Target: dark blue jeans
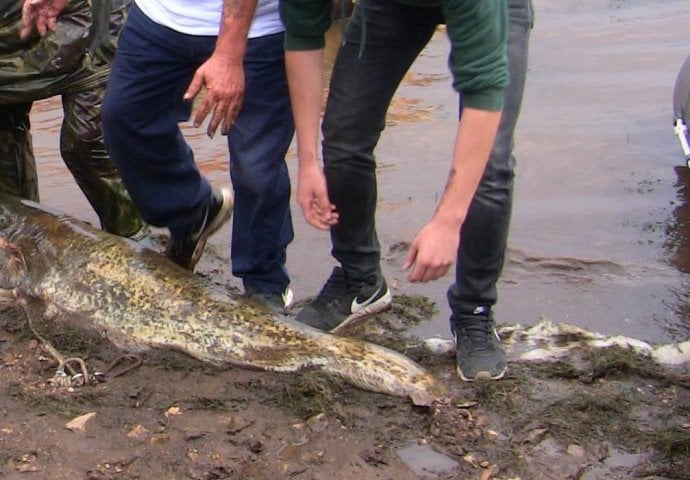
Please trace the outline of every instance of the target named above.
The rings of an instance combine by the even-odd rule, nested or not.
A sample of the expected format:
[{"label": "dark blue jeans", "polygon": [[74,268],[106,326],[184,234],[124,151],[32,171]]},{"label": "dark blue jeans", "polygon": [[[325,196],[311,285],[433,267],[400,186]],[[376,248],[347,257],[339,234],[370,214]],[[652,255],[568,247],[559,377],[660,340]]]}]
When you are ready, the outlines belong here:
[{"label": "dark blue jeans", "polygon": [[[192,151],[183,136],[178,123],[189,119],[192,104],[181,99],[195,71],[214,51],[216,36],[191,36],[174,31],[151,21],[134,5],[121,35],[102,109],[104,135],[111,156],[127,188],[146,221],[152,225],[168,228],[174,236],[187,234],[208,200],[211,190],[210,184],[199,172]],[[284,266],[286,245],[294,238],[289,207],[290,186],[285,157],[294,130],[286,81],[282,46],[283,36],[279,34],[249,40],[245,59],[245,97],[242,111],[228,136],[231,175],[235,192],[232,253],[233,273],[261,291],[283,291],[289,280]]]},{"label": "dark blue jeans", "polygon": [[[375,214],[377,194],[374,149],[384,128],[386,112],[393,96],[403,77],[443,20],[441,9],[408,7],[389,0],[358,2],[356,9],[365,8],[365,15],[356,11],[345,32],[345,40],[339,51],[333,71],[323,128],[324,142],[324,162],[330,199],[336,205],[340,215],[339,223],[331,230],[334,257],[341,263],[347,277],[370,282],[380,271],[380,249],[375,227]],[[491,306],[497,302],[496,283],[502,270],[511,212],[515,160],[512,155],[514,129],[520,109],[526,71],[528,37],[532,22],[532,8],[529,0],[509,0],[510,23],[509,52],[511,83],[506,92],[506,100],[499,133],[486,170],[469,210],[461,231],[461,246],[456,267],[456,282],[449,288],[448,296],[451,309],[454,313],[472,312],[478,306]],[[366,31],[362,36],[362,22],[366,20]]]},{"label": "dark blue jeans", "polygon": [[242,111],[228,135],[230,155],[230,171],[235,194],[231,254],[233,275],[243,279],[244,287],[267,293],[282,293],[289,283],[289,277],[285,267],[287,247],[294,237],[290,207],[291,186],[285,156],[295,133],[284,61],[283,33],[248,40],[245,58],[245,93]]}]

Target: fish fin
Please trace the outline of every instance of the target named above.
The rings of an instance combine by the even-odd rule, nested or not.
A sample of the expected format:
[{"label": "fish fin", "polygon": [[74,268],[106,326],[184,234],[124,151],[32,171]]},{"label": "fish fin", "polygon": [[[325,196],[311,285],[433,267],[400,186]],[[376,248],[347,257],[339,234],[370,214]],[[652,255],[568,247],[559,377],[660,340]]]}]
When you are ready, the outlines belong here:
[{"label": "fish fin", "polygon": [[27,271],[26,263],[23,255],[18,246],[2,237],[0,237],[0,290],[8,290],[19,286]]}]

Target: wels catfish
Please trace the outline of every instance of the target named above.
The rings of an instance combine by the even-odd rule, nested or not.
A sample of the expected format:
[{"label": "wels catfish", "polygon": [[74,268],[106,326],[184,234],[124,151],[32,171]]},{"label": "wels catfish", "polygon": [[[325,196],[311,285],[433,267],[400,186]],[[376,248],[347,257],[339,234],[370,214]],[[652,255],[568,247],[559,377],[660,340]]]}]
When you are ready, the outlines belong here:
[{"label": "wels catfish", "polygon": [[53,212],[35,203],[0,194],[0,305],[22,305],[30,322],[68,322],[73,326],[106,339],[119,349],[133,354],[151,349],[170,349],[183,352],[203,362],[219,365],[226,364],[277,372],[295,372],[307,369],[320,369],[363,389],[408,398],[416,405],[430,405],[445,392],[444,386],[432,375],[408,358],[387,348],[359,340],[327,334],[275,313],[238,295],[232,295],[200,277],[179,267],[161,255],[130,240],[106,233],[68,216]]}]

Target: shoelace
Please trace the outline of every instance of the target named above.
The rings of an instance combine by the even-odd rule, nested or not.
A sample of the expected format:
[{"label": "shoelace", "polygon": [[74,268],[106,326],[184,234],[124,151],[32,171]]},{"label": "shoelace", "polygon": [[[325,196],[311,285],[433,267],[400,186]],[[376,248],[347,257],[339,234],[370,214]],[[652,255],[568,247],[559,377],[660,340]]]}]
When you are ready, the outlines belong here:
[{"label": "shoelace", "polygon": [[489,325],[484,322],[479,322],[466,325],[458,329],[461,334],[462,339],[468,341],[469,350],[476,353],[483,353],[491,351],[491,336],[493,332]]}]

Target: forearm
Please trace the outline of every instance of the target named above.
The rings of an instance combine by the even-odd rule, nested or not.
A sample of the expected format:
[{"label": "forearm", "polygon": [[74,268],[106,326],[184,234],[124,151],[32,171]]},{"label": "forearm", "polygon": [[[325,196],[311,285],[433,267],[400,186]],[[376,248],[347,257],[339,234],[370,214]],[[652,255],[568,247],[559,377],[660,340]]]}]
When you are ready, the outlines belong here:
[{"label": "forearm", "polygon": [[324,55],[323,48],[318,50],[286,51],[286,66],[295,126],[300,167],[312,165],[319,161],[318,148],[322,99],[324,90],[323,81]]},{"label": "forearm", "polygon": [[444,192],[434,215],[434,220],[451,225],[459,229],[466,217],[468,209],[485,169],[493,145],[500,120],[501,112],[465,108],[460,121],[455,142],[451,167]]},{"label": "forearm", "polygon": [[255,12],[257,0],[223,0],[223,9],[220,28],[215,50],[214,55],[222,58],[230,65],[242,65],[246,49],[247,37]]}]

